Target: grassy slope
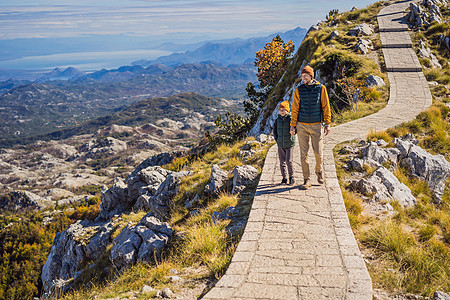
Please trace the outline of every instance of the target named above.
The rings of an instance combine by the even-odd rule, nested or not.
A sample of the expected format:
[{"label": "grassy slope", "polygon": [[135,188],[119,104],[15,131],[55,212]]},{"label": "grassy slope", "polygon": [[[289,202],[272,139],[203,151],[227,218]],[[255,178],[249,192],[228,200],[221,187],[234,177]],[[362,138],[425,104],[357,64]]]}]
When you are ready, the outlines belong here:
[{"label": "grassy slope", "polygon": [[[106,273],[102,271],[106,267],[111,267],[107,255],[93,268],[84,273],[76,283],[78,289],[66,295],[63,299],[91,299],[96,296],[101,299],[127,295],[131,292],[138,291],[146,284],[161,290],[167,286],[179,295],[184,295],[197,286],[203,287],[196,293],[197,297],[206,286],[217,280],[224,273],[231,259],[242,232],[238,232],[233,235],[227,234],[226,228],[234,225],[233,221],[227,220],[214,223],[210,221],[214,211],[220,212],[230,206],[236,206],[241,210],[238,221],[245,221],[248,216],[252,201],[252,196],[238,196],[230,194],[230,190],[226,190],[217,197],[200,196],[198,208],[199,214],[192,217],[184,206],[185,201],[197,194],[201,194],[209,180],[212,164],[218,164],[223,170],[232,171],[236,166],[244,164],[238,157],[240,149],[246,142],[251,142],[252,138],[229,145],[220,145],[216,150],[190,162],[181,157],[165,167],[174,171],[187,170],[192,171],[192,175],[183,178],[181,186],[177,195],[174,200],[175,206],[169,223],[174,230],[176,237],[156,264],[137,264],[122,274]],[[262,144],[255,143],[253,147],[256,153],[250,157],[246,163],[255,167],[261,171],[267,151],[274,143]],[[123,217],[120,223],[124,225],[131,221],[137,223],[145,213],[140,211]],[[182,279],[182,284],[170,281],[171,269],[176,269]],[[138,299],[146,299],[155,295],[156,291],[138,295]],[[248,188],[250,193],[253,194],[257,184]],[[90,281],[91,288],[81,289]],[[234,175],[230,171],[230,179]],[[99,274],[104,277],[99,278]]]},{"label": "grassy slope", "polygon": [[[346,186],[351,174],[346,172],[342,167],[346,160],[344,156],[337,154],[344,144],[336,146],[338,173],[345,202],[353,230],[365,255],[375,288],[386,290],[393,294],[404,293],[413,293],[431,297],[438,290],[450,293],[450,179],[447,180],[442,203],[438,205],[432,204],[431,193],[426,183],[410,176],[404,168],[397,168],[395,174],[401,182],[409,186],[418,203],[415,207],[404,209],[394,203],[395,214],[391,217],[386,214],[372,215],[367,213],[362,196],[349,190]],[[434,154],[441,154],[450,161],[450,140],[449,109],[444,103],[450,102],[449,95],[450,72],[448,68],[438,69],[432,67],[428,59],[420,59],[424,69],[424,73],[428,81],[435,81],[439,84],[430,86],[433,97],[433,105],[413,120],[382,132],[373,132],[367,136],[367,141],[382,139],[389,142],[394,138],[412,132],[419,140],[419,146]],[[443,32],[449,33],[449,24],[434,24],[424,32],[416,32],[411,35],[417,53],[420,39],[428,44],[443,66],[448,65],[450,57],[448,50],[432,42]]]},{"label": "grassy slope", "polygon": [[[234,145],[222,145],[214,152],[187,164],[183,161],[177,161],[168,168],[181,169],[194,171],[194,175],[185,178],[179,194],[176,199],[176,209],[170,222],[178,236],[158,264],[138,264],[122,274],[104,274],[98,269],[109,265],[106,255],[96,268],[80,277],[82,281],[78,282],[82,286],[90,288],[77,290],[65,297],[67,299],[107,298],[121,296],[140,289],[145,283],[160,289],[167,286],[180,293],[201,283],[205,285],[219,277],[225,270],[232,256],[239,235],[231,237],[224,234],[223,229],[229,225],[228,221],[211,225],[211,216],[214,211],[220,211],[229,206],[241,206],[244,219],[250,208],[251,199],[239,198],[224,194],[217,198],[209,198],[201,199],[200,216],[188,217],[183,205],[187,195],[193,195],[203,189],[207,182],[212,164],[219,163],[222,168],[229,170],[242,163],[237,156],[239,147],[244,143],[240,142]],[[310,61],[315,68],[325,71],[337,61],[350,66],[357,66],[352,75],[359,79],[365,79],[370,73],[387,79],[383,69],[383,61],[378,39],[374,40],[375,51],[373,51],[380,64],[376,64],[372,59],[353,53],[356,38],[345,36],[346,32],[357,24],[363,22],[368,22],[376,25],[376,15],[382,7],[379,3],[368,8],[345,13],[335,17],[337,28],[332,28],[327,26],[332,20],[322,24],[322,30],[313,32],[305,39],[280,83],[273,91],[266,105],[273,108],[277,102],[298,78],[298,70],[304,59]],[[370,103],[361,103],[357,112],[347,109],[334,116],[337,124],[372,113],[386,104],[388,87],[378,90],[377,100]],[[250,163],[261,169],[269,145],[260,148]],[[177,269],[185,280],[183,285],[171,283],[168,277],[171,269]],[[142,212],[123,217],[125,221],[136,222],[141,218]],[[330,41],[329,34],[335,30],[340,31],[340,38]],[[356,217],[361,217],[359,206],[355,204]],[[138,299],[153,296],[153,293],[138,295]],[[348,25],[345,20],[349,20],[353,23]]]},{"label": "grassy slope", "polygon": [[[185,200],[186,194],[194,195],[202,190],[208,181],[211,167],[214,163],[219,163],[225,170],[230,170],[243,163],[237,156],[239,147],[244,143],[240,142],[233,145],[222,145],[215,152],[211,153],[186,165],[184,161],[176,161],[169,167],[175,170],[192,170],[195,174],[185,178],[179,194],[176,198],[177,207],[170,222],[176,232],[182,233],[182,237],[174,242],[168,250],[162,261],[154,265],[137,265],[106,284],[95,283],[92,288],[85,290],[79,290],[67,295],[64,299],[84,299],[96,296],[100,298],[115,297],[140,289],[143,284],[148,284],[160,289],[168,286],[182,294],[183,287],[170,282],[167,278],[170,274],[169,270],[174,268],[181,272],[182,277],[186,278],[184,289],[195,281],[199,284],[206,281],[214,281],[223,274],[231,258],[239,236],[225,236],[222,230],[228,226],[228,221],[212,225],[210,221],[213,212],[222,210],[231,205],[237,205],[242,207],[243,217],[247,216],[251,205],[251,199],[233,197],[226,193],[215,199],[201,199],[202,208],[199,215],[195,217],[187,217],[187,211],[182,207]],[[298,70],[303,60],[311,60],[314,67],[325,70],[330,64],[334,64],[336,58],[344,64],[357,66],[353,75],[360,79],[364,79],[370,74],[378,75],[386,79],[381,67],[374,63],[373,59],[353,53],[353,49],[357,41],[356,38],[344,36],[346,32],[357,24],[364,22],[370,22],[375,24],[377,13],[382,7],[379,3],[369,8],[346,13],[337,16],[338,27],[332,29],[327,26],[331,21],[321,25],[323,30],[311,33],[302,44],[293,59],[290,67],[270,96],[266,104],[269,108],[275,106],[277,101],[298,78]],[[358,112],[347,109],[342,110],[335,122],[340,123],[372,113],[385,106],[388,93],[388,87],[378,90],[375,101],[368,103],[361,103]],[[270,145],[264,145],[250,162],[261,170],[267,149]],[[332,30],[339,30],[342,37],[335,41],[330,41],[328,37]],[[380,47],[375,47],[375,56],[379,56]],[[186,270],[196,269],[194,276]],[[344,22],[348,19],[353,20],[351,25]],[[379,43],[376,35],[375,46]],[[151,294],[138,297],[154,296]],[[320,66],[321,61],[327,62]],[[136,216],[135,221],[140,219]]]}]

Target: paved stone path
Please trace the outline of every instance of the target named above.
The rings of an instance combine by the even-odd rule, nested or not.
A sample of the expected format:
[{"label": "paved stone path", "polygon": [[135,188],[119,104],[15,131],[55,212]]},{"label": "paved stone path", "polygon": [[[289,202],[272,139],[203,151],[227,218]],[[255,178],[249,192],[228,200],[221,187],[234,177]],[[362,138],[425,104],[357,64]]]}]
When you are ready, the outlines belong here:
[{"label": "paved stone path", "polygon": [[[386,7],[378,15],[380,32],[390,85],[390,98],[387,106],[379,112],[367,117],[334,127],[329,135],[325,138],[324,159],[325,185],[319,185],[314,175],[312,179],[313,187],[305,191],[298,189],[298,185],[294,187],[277,185],[281,181],[276,146],[272,147],[268,152],[245,231],[225,275],[218,281],[216,285],[203,299],[350,299],[358,300],[372,299],[372,282],[351,229],[337,178],[332,150],[337,143],[358,138],[364,138],[372,130],[383,130],[413,118],[421,111],[431,105],[432,98],[415,53],[411,48],[411,41],[405,24],[401,24],[400,19],[411,1],[403,1]],[[298,152],[295,161],[297,183],[303,182]],[[314,156],[310,154],[310,166],[313,172]]]}]

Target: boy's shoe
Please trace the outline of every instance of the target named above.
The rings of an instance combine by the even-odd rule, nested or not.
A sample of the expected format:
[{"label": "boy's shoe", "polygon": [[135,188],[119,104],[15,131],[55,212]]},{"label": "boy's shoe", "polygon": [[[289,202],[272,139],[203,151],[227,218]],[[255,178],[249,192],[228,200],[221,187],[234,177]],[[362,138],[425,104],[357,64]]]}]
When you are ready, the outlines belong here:
[{"label": "boy's shoe", "polygon": [[295,179],[292,177],[290,177],[289,180],[289,185],[291,185],[295,184]]},{"label": "boy's shoe", "polygon": [[285,178],[283,178],[281,182],[281,184],[287,184],[287,179]]},{"label": "boy's shoe", "polygon": [[319,184],[323,184],[324,182],[323,172],[318,172],[317,175],[317,179]]},{"label": "boy's shoe", "polygon": [[305,179],[304,182],[304,184],[300,186],[300,189],[305,190],[311,187],[311,184],[310,179]]}]

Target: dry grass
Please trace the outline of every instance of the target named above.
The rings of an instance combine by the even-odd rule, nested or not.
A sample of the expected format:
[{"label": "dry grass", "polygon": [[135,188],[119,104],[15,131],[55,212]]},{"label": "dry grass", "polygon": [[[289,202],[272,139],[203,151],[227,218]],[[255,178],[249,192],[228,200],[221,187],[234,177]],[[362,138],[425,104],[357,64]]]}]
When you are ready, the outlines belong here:
[{"label": "dry grass", "polygon": [[[208,183],[212,165],[217,163],[223,169],[231,170],[238,165],[242,165],[242,161],[238,159],[240,148],[247,142],[254,141],[253,137],[232,145],[221,145],[215,151],[188,163],[183,157],[164,167],[176,171],[192,171],[191,175],[182,178],[180,187],[174,200],[175,206],[169,223],[174,231],[176,236],[157,262],[149,264],[138,264],[119,274],[103,274],[103,278],[96,277],[100,270],[92,268],[93,272],[86,273],[78,284],[79,288],[66,295],[63,299],[103,299],[119,297],[123,298],[133,296],[139,299],[147,299],[153,297],[155,293],[143,294],[137,293],[145,283],[157,289],[168,287],[175,291],[184,287],[176,285],[168,280],[169,269],[175,269],[182,273],[188,269],[197,269],[202,270],[193,275],[183,275],[190,277],[194,276],[196,280],[206,280],[218,278],[224,273],[231,259],[236,247],[235,241],[240,239],[240,236],[230,236],[225,229],[229,224],[231,220],[212,222],[212,216],[214,212],[220,212],[230,206],[240,206],[241,212],[248,215],[251,202],[241,206],[242,199],[236,195],[231,195],[226,191],[215,197],[202,195],[204,187]],[[113,238],[130,222],[135,225],[145,214],[144,210],[122,216],[117,223]],[[263,164],[267,151],[274,143],[267,143],[255,148],[256,152],[247,162],[260,169]],[[190,216],[188,210],[184,208],[184,202],[188,197],[192,198],[196,194],[201,195],[198,206],[199,214]],[[108,251],[105,255],[103,268],[108,267]]]}]

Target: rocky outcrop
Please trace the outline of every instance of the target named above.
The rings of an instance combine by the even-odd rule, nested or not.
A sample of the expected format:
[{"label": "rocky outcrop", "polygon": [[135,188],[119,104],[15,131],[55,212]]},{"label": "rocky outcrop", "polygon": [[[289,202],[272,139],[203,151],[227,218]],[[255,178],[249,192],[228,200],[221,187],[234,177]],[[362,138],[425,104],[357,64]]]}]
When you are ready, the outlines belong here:
[{"label": "rocky outcrop", "polygon": [[[137,262],[152,260],[159,255],[172,236],[172,231],[168,224],[162,222],[169,217],[173,198],[177,192],[182,177],[191,173],[187,172],[172,172],[157,166],[151,166],[132,172],[125,182],[119,179],[112,187],[103,190],[101,194],[101,212],[94,222],[86,220],[73,224],[65,231],[56,234],[51,251],[43,270],[42,279],[47,298],[57,291],[63,291],[83,269],[87,262],[91,261],[95,262],[105,252],[107,247],[112,244],[110,260],[119,270],[126,268]],[[112,242],[111,233],[119,227],[111,218],[130,212],[133,209],[143,209],[150,212],[140,220],[137,225],[129,224],[122,231]]]},{"label": "rocky outcrop", "polygon": [[233,185],[232,194],[236,194],[242,192],[246,187],[254,182],[257,178],[259,174],[258,170],[257,169],[253,167],[248,165],[243,165],[245,166],[237,166],[234,170]]},{"label": "rocky outcrop", "polygon": [[445,0],[425,0],[419,4],[414,3],[410,3],[410,9],[409,13],[405,16],[405,20],[413,27],[419,28],[423,26],[429,27],[432,22],[443,23],[442,17],[443,19],[439,6],[447,6],[448,2]]},{"label": "rocky outcrop", "polygon": [[137,225],[133,226],[126,226],[118,236],[114,239],[110,259],[113,265],[119,270],[126,268],[138,262],[152,261],[160,256],[162,250],[166,245],[173,234],[172,230],[168,224],[169,223],[163,223],[150,212],[150,213],[143,217]]},{"label": "rocky outcrop", "polygon": [[368,196],[372,195],[372,200],[380,202],[386,200],[390,201],[395,200],[404,207],[414,206],[417,202],[416,198],[411,194],[411,190],[397,179],[394,174],[382,166],[380,166],[373,174],[366,179],[362,179],[352,183],[353,188],[365,195]]},{"label": "rocky outcrop", "polygon": [[171,210],[173,206],[172,200],[178,191],[178,187],[181,181],[181,178],[190,174],[191,172],[183,171],[176,173],[170,173],[167,177],[159,186],[154,195],[148,192],[144,188],[142,193],[137,200],[134,207],[137,210],[141,209],[153,211],[160,219],[165,220],[169,218]]},{"label": "rocky outcrop", "polygon": [[450,295],[449,295],[445,293],[440,291],[436,291],[433,295],[433,296],[432,300],[450,300]]},{"label": "rocky outcrop", "polygon": [[401,152],[395,148],[384,148],[380,147],[377,143],[372,142],[361,151],[366,162],[377,166],[381,166],[385,164],[392,163],[395,167],[397,164],[398,156]]},{"label": "rocky outcrop", "polygon": [[127,149],[127,145],[126,142],[110,137],[100,140],[92,140],[87,143],[80,148],[80,152],[88,152],[84,155],[89,158],[94,157],[99,154],[103,154],[114,155],[123,151]]},{"label": "rocky outcrop", "polygon": [[367,24],[365,23],[361,23],[363,24],[359,24],[349,31],[347,34],[351,36],[357,36],[361,35],[368,36],[373,34],[374,33],[372,28]]},{"label": "rocky outcrop", "polygon": [[381,77],[374,75],[369,75],[365,82],[368,88],[369,87],[381,87],[385,86],[385,82],[384,81]]},{"label": "rocky outcrop", "polygon": [[159,214],[161,218],[167,218],[171,205],[171,201],[177,190],[182,177],[188,175],[188,172],[180,172],[178,173],[169,171],[158,166],[144,168],[137,172],[133,172],[127,179],[125,183],[120,180],[113,185],[110,189],[101,192],[101,211],[96,221],[105,220],[111,217],[125,212],[129,212],[133,208],[137,210],[141,209],[148,210],[152,210]]},{"label": "rocky outcrop", "polygon": [[432,155],[410,141],[399,139],[395,139],[394,142],[396,146],[401,152],[400,157],[401,165],[408,169],[411,174],[425,181],[432,191],[434,202],[439,204],[442,200],[443,193],[445,186],[445,182],[450,175],[450,163],[441,155]]},{"label": "rocky outcrop", "polygon": [[427,47],[423,41],[420,41],[419,43],[420,45],[419,54],[422,58],[426,58],[430,59],[431,63],[432,66],[436,68],[442,68],[441,63],[440,65],[439,61],[435,55],[434,55],[429,47]]},{"label": "rocky outcrop", "polygon": [[[400,201],[402,199],[404,205],[409,206],[413,202],[410,196],[410,192],[402,187],[395,188],[398,192],[393,193],[394,189],[379,187],[380,179],[385,184],[389,178],[388,186],[394,186],[398,185],[394,181],[390,180],[392,176],[387,174],[383,171],[379,171],[381,167],[388,166],[393,170],[399,164],[407,169],[410,174],[426,182],[433,193],[433,198],[435,203],[441,203],[445,186],[445,182],[450,175],[450,163],[441,155],[432,155],[417,145],[418,142],[411,133],[401,138],[394,139],[395,148],[383,148],[378,145],[387,143],[376,142],[372,142],[365,146],[362,146],[359,150],[349,147],[341,150],[341,153],[353,153],[351,158],[347,163],[346,168],[363,173],[365,172],[364,165],[370,165],[378,168],[374,174],[377,178],[364,179],[357,182],[353,182],[352,186],[362,193],[368,195],[375,194],[377,199],[386,198],[389,191],[390,198],[395,198]],[[399,192],[405,192],[405,196],[399,196]],[[362,153],[361,158],[356,154]]]},{"label": "rocky outcrop", "polygon": [[[391,163],[395,168],[396,164],[397,166],[398,156],[401,152],[397,149],[393,148],[383,148],[379,147],[377,143],[372,142],[360,150],[362,154],[362,158],[355,157],[347,162],[347,168],[353,169],[359,172],[364,172],[364,165],[372,165],[378,167]],[[352,149],[346,151],[356,152],[360,152]]]},{"label": "rocky outcrop", "polygon": [[146,159],[141,163],[135,169],[130,175],[130,177],[134,176],[143,169],[153,166],[162,166],[170,163],[174,160],[172,159],[179,157],[184,154],[183,150],[178,152],[167,152],[154,155]]},{"label": "rocky outcrop", "polygon": [[216,164],[211,168],[210,182],[205,188],[204,192],[209,195],[216,195],[226,186],[228,179],[229,173],[223,170]]},{"label": "rocky outcrop", "polygon": [[43,288],[47,295],[50,296],[57,292],[56,288],[60,288],[67,285],[79,270],[82,264],[88,261],[95,261],[106,251],[106,247],[110,244],[110,239],[114,226],[114,222],[109,222],[99,225],[91,222],[87,220],[83,220],[71,225],[66,231],[58,232],[55,237],[51,249],[50,253],[44,266],[42,272],[42,276]]},{"label": "rocky outcrop", "polygon": [[425,16],[421,7],[418,5],[414,3],[410,3],[410,11],[405,17],[406,20],[411,26],[420,28],[424,25],[424,21],[423,19]]},{"label": "rocky outcrop", "polygon": [[104,220],[108,219],[113,216],[122,212],[130,209],[130,206],[128,194],[128,187],[123,181],[119,180],[110,188],[106,190],[102,190],[101,195],[100,213],[97,219],[100,220]]},{"label": "rocky outcrop", "polygon": [[4,197],[0,198],[0,208],[3,210],[13,210],[13,211],[30,209],[34,210],[35,209],[42,210],[54,206],[54,203],[50,200],[48,200],[28,191],[13,191],[9,193],[9,197]]}]

